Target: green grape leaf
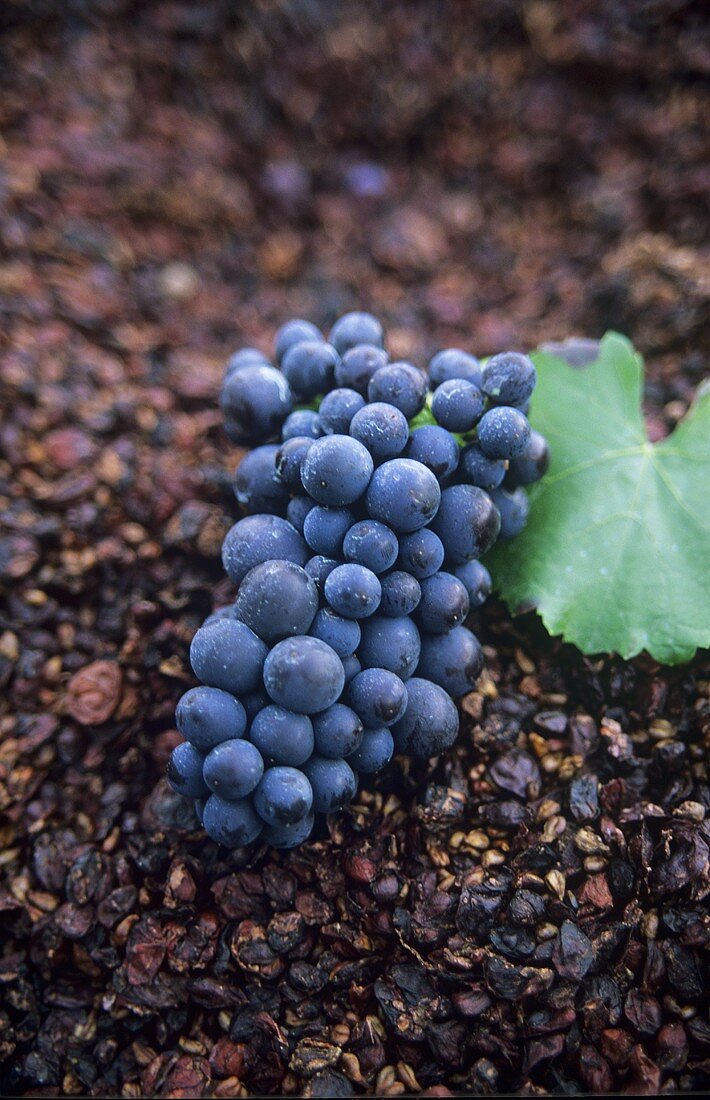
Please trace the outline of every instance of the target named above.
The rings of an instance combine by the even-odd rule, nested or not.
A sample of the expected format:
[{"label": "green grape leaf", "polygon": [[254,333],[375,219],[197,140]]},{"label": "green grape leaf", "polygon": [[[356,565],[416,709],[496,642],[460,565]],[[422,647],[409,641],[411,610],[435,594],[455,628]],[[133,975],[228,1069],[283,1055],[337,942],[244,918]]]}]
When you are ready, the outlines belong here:
[{"label": "green grape leaf", "polygon": [[529,415],[534,428],[548,437],[552,455],[548,475],[531,489],[529,525],[517,539],[497,545],[488,560],[496,587],[512,610],[536,607],[547,629],[587,653],[616,652],[627,659],[645,650],[661,663],[674,664],[689,660],[698,648],[710,645],[710,387],[701,388],[692,407],[670,436],[654,445],[647,438],[641,407],[643,367],[640,357],[625,338],[610,332],[601,342],[596,362],[578,369],[545,350],[533,354],[539,378]]}]

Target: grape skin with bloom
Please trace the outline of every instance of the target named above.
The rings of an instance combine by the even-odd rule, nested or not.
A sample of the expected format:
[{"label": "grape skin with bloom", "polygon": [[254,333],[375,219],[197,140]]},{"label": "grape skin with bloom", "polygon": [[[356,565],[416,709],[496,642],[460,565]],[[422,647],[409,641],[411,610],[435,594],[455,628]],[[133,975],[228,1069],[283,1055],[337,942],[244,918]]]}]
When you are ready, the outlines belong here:
[{"label": "grape skin with bloom", "polygon": [[526,415],[536,375],[531,359],[514,351],[494,356],[484,365],[463,349],[445,348],[431,359],[428,376],[406,361],[389,362],[381,323],[369,313],[354,312],[337,319],[327,338],[313,322],[298,317],[278,329],[272,365],[264,352],[249,346],[229,357],[221,398],[228,437],[251,448],[237,468],[234,485],[238,503],[251,514],[233,525],[223,543],[223,564],[238,589],[235,601],[212,613],[192,639],[191,662],[202,685],[188,690],[177,707],[176,722],[185,739],[171,754],[167,778],[176,791],[190,798],[208,835],[219,844],[235,848],[258,841],[287,849],[307,842],[321,814],[342,810],[356,794],[358,779],[381,771],[395,751],[424,759],[448,750],[459,730],[455,699],[473,689],[483,666],[482,646],[463,621],[491,592],[491,578],[480,558],[498,538],[512,538],[524,526],[529,508],[524,487],[542,477],[550,460],[546,440],[531,430]]}]

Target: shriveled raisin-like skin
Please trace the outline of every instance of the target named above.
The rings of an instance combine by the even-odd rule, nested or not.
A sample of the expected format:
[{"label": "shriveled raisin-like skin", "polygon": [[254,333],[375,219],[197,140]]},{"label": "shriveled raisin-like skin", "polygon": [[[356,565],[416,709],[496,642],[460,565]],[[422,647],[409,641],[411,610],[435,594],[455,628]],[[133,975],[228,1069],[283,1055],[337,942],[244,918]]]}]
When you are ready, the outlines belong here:
[{"label": "shriveled raisin-like skin", "polygon": [[115,661],[101,660],[94,662],[77,672],[71,679],[67,687],[66,706],[67,712],[82,725],[99,725],[107,721],[115,711],[121,695],[122,675],[119,665]]}]

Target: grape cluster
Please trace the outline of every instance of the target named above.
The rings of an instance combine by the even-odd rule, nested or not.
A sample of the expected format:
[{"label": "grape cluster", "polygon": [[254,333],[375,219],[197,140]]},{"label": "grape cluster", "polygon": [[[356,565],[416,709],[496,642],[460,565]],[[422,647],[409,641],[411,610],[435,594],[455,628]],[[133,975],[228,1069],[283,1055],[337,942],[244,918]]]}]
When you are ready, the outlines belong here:
[{"label": "grape cluster", "polygon": [[236,352],[226,367],[221,399],[227,433],[236,444],[251,446],[235,473],[235,495],[248,514],[231,528],[223,544],[223,564],[239,590],[234,604],[212,614],[194,636],[189,657],[200,684],[181,697],[176,722],[185,740],[172,753],[167,775],[175,790],[194,800],[205,830],[218,843],[235,848],[261,837],[275,847],[295,847],[311,833],[315,815],[343,808],[356,793],[359,774],[378,773],[397,752],[428,759],[452,746],[460,726],[454,700],[473,688],[484,664],[480,643],[464,624],[471,608],[481,606],[491,589],[490,575],[479,560],[498,538],[511,538],[523,528],[528,510],[524,487],[542,476],[549,462],[546,441],[531,429],[525,414],[537,378],[530,358],[519,353],[500,353],[483,364],[459,348],[435,354],[426,374],[408,363],[389,360],[380,323],[368,313],[349,313],[338,320],[327,338],[307,320],[291,320],[277,332],[274,364],[252,347]]}]

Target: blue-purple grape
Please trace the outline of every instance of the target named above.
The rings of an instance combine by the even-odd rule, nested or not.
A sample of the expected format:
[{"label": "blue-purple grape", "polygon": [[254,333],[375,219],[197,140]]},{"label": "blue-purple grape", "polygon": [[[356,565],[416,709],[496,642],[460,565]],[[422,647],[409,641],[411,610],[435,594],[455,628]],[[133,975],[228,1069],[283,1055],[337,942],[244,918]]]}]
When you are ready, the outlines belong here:
[{"label": "blue-purple grape", "polygon": [[483,414],[485,406],[485,400],[480,390],[470,382],[462,379],[451,379],[438,386],[433,395],[431,405],[432,414],[440,426],[451,432],[464,433],[472,430]]},{"label": "blue-purple grape", "polygon": [[506,473],[506,465],[503,460],[490,458],[485,455],[477,442],[472,442],[465,447],[461,453],[459,465],[458,477],[461,482],[475,486],[489,492],[496,488],[501,484]]},{"label": "blue-purple grape", "polygon": [[167,776],[170,786],[178,793],[188,798],[203,799],[208,797],[209,791],[203,776],[203,765],[205,757],[191,742],[186,741],[179,744],[173,749],[168,763]]},{"label": "blue-purple grape", "polygon": [[348,689],[348,700],[354,712],[359,716],[364,726],[370,728],[390,726],[403,715],[407,704],[407,690],[403,681],[388,669],[376,667],[369,667],[358,673],[351,682]]},{"label": "blue-purple grape", "polygon": [[490,594],[492,589],[492,583],[489,571],[482,563],[476,560],[472,560],[453,569],[454,575],[463,583],[467,590],[471,609],[474,609],[482,605]]},{"label": "blue-purple grape", "polygon": [[345,536],[355,521],[354,513],[349,508],[321,505],[314,505],[304,521],[303,532],[305,540],[314,553],[334,557],[341,553]]},{"label": "blue-purple grape", "polygon": [[340,616],[330,607],[320,608],[317,613],[310,630],[310,634],[329,645],[341,658],[349,656],[355,652],[361,639],[361,629],[357,620]]},{"label": "blue-purple grape", "polygon": [[243,737],[247,723],[247,716],[242,703],[229,693],[217,688],[198,686],[187,691],[179,700],[176,711],[176,725],[182,736],[201,752],[205,753],[222,741]]},{"label": "blue-purple grape", "polygon": [[279,516],[267,515],[248,516],[236,523],[227,534],[222,547],[222,558],[225,570],[234,584],[239,584],[250,569],[263,562],[276,559],[291,561],[303,567],[309,557],[309,550],[301,535],[292,524]]},{"label": "blue-purple grape", "polygon": [[307,409],[295,409],[284,421],[281,431],[282,441],[297,437],[319,438],[324,434],[319,415],[315,410]]},{"label": "blue-purple grape", "polygon": [[342,358],[335,368],[335,380],[338,387],[351,389],[366,397],[369,381],[376,371],[388,363],[388,355],[382,348],[369,344],[360,344],[350,348],[343,354]]},{"label": "blue-purple grape", "polygon": [[394,740],[389,729],[385,728],[365,730],[360,747],[348,757],[347,761],[357,773],[374,774],[382,770],[391,761],[394,751]]},{"label": "blue-purple grape", "polygon": [[270,764],[298,767],[312,755],[314,747],[314,735],[312,721],[308,716],[296,713],[274,704],[268,703],[268,696],[266,705],[256,714],[251,724],[249,739]]},{"label": "blue-purple grape", "polygon": [[407,680],[416,671],[420,650],[420,638],[418,628],[409,617],[394,618],[377,615],[364,620],[361,625],[362,637],[358,652],[359,659],[367,667],[383,668],[393,672],[403,680]]},{"label": "blue-purple grape", "polygon": [[529,423],[525,415],[517,409],[505,405],[493,408],[486,412],[478,423],[477,434],[479,446],[487,457],[495,459],[511,460],[524,452],[530,440],[531,431]]},{"label": "blue-purple grape", "polygon": [[535,387],[536,381],[536,371],[532,360],[526,355],[514,352],[505,352],[491,357],[484,365],[482,379],[482,389],[493,404],[503,406],[519,406],[528,401]]},{"label": "blue-purple grape", "polygon": [[314,324],[306,320],[296,318],[288,321],[278,329],[275,338],[275,360],[280,364],[289,350],[296,345],[305,342],[324,342],[324,336]]},{"label": "blue-purple grape", "polygon": [[383,347],[384,335],[381,323],[371,314],[361,311],[354,311],[342,315],[334,324],[329,334],[329,340],[342,356],[351,348],[364,344],[369,344],[378,347]]},{"label": "blue-purple grape", "polygon": [[234,492],[238,502],[245,510],[253,514],[272,514],[281,515],[285,512],[289,498],[287,488],[277,475],[276,460],[280,448],[270,444],[254,448],[246,454],[236,469],[234,483]]},{"label": "blue-purple grape", "polygon": [[319,592],[322,596],[324,589],[325,581],[330,574],[339,564],[337,559],[327,557],[323,555],[315,555],[306,562],[304,569],[314,581]]},{"label": "blue-purple grape", "polygon": [[318,412],[319,424],[324,435],[346,435],[349,431],[352,420],[355,414],[365,406],[365,400],[361,394],[352,389],[346,388],[337,388],[326,394],[320,404]]},{"label": "blue-purple grape", "polygon": [[254,808],[261,819],[267,824],[273,826],[293,825],[302,820],[310,813],[313,802],[313,793],[310,782],[302,771],[286,766],[275,766],[266,770],[253,795]]},{"label": "blue-purple grape", "polygon": [[424,407],[428,389],[427,376],[411,364],[404,362],[396,362],[385,365],[373,374],[369,382],[367,394],[369,403],[383,402],[394,406],[400,410],[409,422]]},{"label": "blue-purple grape", "polygon": [[240,700],[246,713],[247,719],[247,724],[251,725],[258,714],[267,706],[272,703],[262,684],[253,691],[241,693]]},{"label": "blue-purple grape", "polygon": [[287,507],[286,514],[286,518],[299,533],[303,535],[303,530],[306,516],[313,507],[313,502],[310,497],[303,495],[298,495],[291,498]]},{"label": "blue-purple grape", "polygon": [[402,570],[395,570],[380,578],[382,592],[379,610],[380,614],[390,617],[397,618],[410,615],[416,608],[421,598],[421,588],[417,579],[409,573]]},{"label": "blue-purple grape", "polygon": [[243,445],[250,445],[263,443],[277,436],[285,419],[292,410],[292,396],[288,383],[281,372],[268,365],[255,363],[233,371],[226,377],[222,389],[220,400],[225,419],[225,428],[233,442]]},{"label": "blue-purple grape", "polygon": [[466,694],[474,689],[483,666],[483,654],[478,640],[472,632],[463,626],[459,626],[445,634],[423,636],[419,665],[417,670],[420,675],[439,685],[453,698]]},{"label": "blue-purple grape", "polygon": [[434,575],[421,581],[421,600],[416,613],[417,621],[421,631],[432,634],[440,634],[448,632],[465,621],[470,608],[468,593],[462,582],[452,574],[445,572],[439,572]]},{"label": "blue-purple grape", "polygon": [[374,467],[372,457],[363,445],[353,438],[343,435],[330,435],[315,441],[309,451],[303,464],[301,476],[304,487],[317,503],[333,506],[341,506],[353,503],[362,495],[370,482]]},{"label": "blue-purple grape", "polygon": [[315,637],[297,636],[277,643],[265,659],[263,671],[264,685],[272,700],[286,709],[309,715],[324,710],[338,700],[344,687],[344,672],[341,660],[332,648]]},{"label": "blue-purple grape", "polygon": [[512,491],[507,491],[503,489],[497,489],[490,495],[501,516],[501,523],[499,537],[504,540],[512,539],[522,532],[526,524],[529,511],[529,504],[527,495],[522,486]]},{"label": "blue-purple grape", "polygon": [[350,765],[343,759],[331,759],[314,755],[302,768],[310,782],[313,793],[313,808],[316,812],[325,813],[335,812],[345,807],[353,798],[357,789],[357,778]]},{"label": "blue-purple grape", "polygon": [[546,438],[536,431],[531,431],[530,439],[525,449],[521,454],[510,461],[504,484],[505,488],[514,488],[535,483],[546,473],[549,466],[550,456],[549,447]]},{"label": "blue-purple grape", "polygon": [[283,442],[276,452],[274,462],[276,479],[292,491],[297,492],[302,491],[301,472],[302,466],[307,454],[314,441],[312,437],[301,437],[295,436]]},{"label": "blue-purple grape", "polygon": [[451,747],[456,739],[459,727],[458,712],[449,695],[439,685],[419,677],[414,677],[407,683],[408,701],[404,716],[391,728],[397,752],[424,759],[437,755]]},{"label": "blue-purple grape", "polygon": [[314,582],[304,569],[291,562],[274,560],[258,564],[246,575],[240,586],[236,602],[240,617],[258,637],[269,642],[291,635],[302,635],[308,632],[318,609],[318,591]]},{"label": "blue-purple grape", "polygon": [[271,366],[269,359],[264,353],[257,349],[252,347],[246,347],[239,350],[232,355],[227,362],[224,372],[225,379],[248,366]]},{"label": "blue-purple grape", "polygon": [[428,468],[440,481],[452,475],[456,470],[459,463],[460,447],[450,432],[441,426],[430,424],[415,428],[403,453],[403,457],[419,462]]},{"label": "blue-purple grape", "polygon": [[344,684],[346,687],[361,670],[361,664],[355,653],[342,658],[344,673]]},{"label": "blue-purple grape", "polygon": [[203,826],[212,840],[228,848],[244,847],[259,838],[263,828],[263,823],[254,810],[251,797],[236,801],[228,801],[213,793],[205,803],[202,819]]},{"label": "blue-purple grape", "polygon": [[454,379],[463,379],[480,388],[482,377],[482,368],[478,359],[462,350],[457,348],[447,348],[434,355],[429,364],[428,369],[429,383],[433,390],[446,381]]},{"label": "blue-purple grape", "polygon": [[203,766],[203,775],[205,782],[212,792],[229,801],[237,801],[249,795],[256,787],[264,773],[264,762],[259,750],[249,741],[242,739],[235,739],[222,742],[213,748],[205,758]]},{"label": "blue-purple grape", "polygon": [[420,463],[407,459],[392,459],[377,468],[372,475],[366,495],[366,507],[370,516],[386,524],[398,533],[412,532],[427,525],[436,514],[441,497],[441,491],[438,481],[432,472]]},{"label": "blue-purple grape", "polygon": [[405,448],[409,439],[409,424],[404,414],[394,406],[383,402],[377,402],[366,405],[355,414],[350,425],[350,435],[364,445],[370,453],[376,463],[398,456]]},{"label": "blue-purple grape", "polygon": [[419,581],[435,574],[442,566],[445,555],[443,543],[437,534],[429,528],[425,528],[400,537],[398,563],[401,569],[409,573]]},{"label": "blue-purple grape", "polygon": [[372,615],[378,608],[381,596],[381,586],[376,574],[363,566],[349,563],[335,567],[326,578],[324,585],[324,594],[331,608],[344,618],[363,619]]},{"label": "blue-purple grape", "polygon": [[364,566],[379,575],[394,565],[399,552],[399,545],[397,537],[391,529],[377,520],[362,520],[349,528],[344,538],[342,548],[344,557],[350,562]]},{"label": "blue-purple grape", "polygon": [[234,602],[214,610],[204,621],[202,625],[204,626],[222,619],[239,619],[239,615]]},{"label": "blue-purple grape", "polygon": [[330,391],[333,387],[335,376],[335,368],[339,360],[339,355],[331,345],[320,341],[311,340],[297,343],[291,346],[284,356],[281,366],[283,373],[287,380],[295,401],[306,403],[318,395],[322,395]]},{"label": "blue-purple grape", "polygon": [[190,649],[190,659],[193,670],[198,679],[208,686],[222,689],[236,696],[254,690],[260,686],[263,667],[268,651],[267,646],[244,622],[230,619],[222,619],[200,628],[193,637]]},{"label": "blue-purple grape", "polygon": [[456,485],[442,490],[441,502],[436,516],[432,522],[432,529],[440,538],[445,550],[446,558],[452,566],[456,566],[483,555],[494,543],[500,530],[500,516],[489,495],[479,488],[468,485]]},{"label": "blue-purple grape", "polygon": [[363,724],[358,714],[351,708],[341,703],[335,703],[324,711],[313,716],[313,724],[315,744],[315,752],[323,757],[336,759],[348,756],[357,749],[362,739],[363,731]]},{"label": "blue-purple grape", "polygon": [[303,844],[308,838],[313,830],[315,818],[312,812],[293,824],[268,826],[264,825],[262,837],[264,841],[272,847],[282,849],[291,849]]}]

